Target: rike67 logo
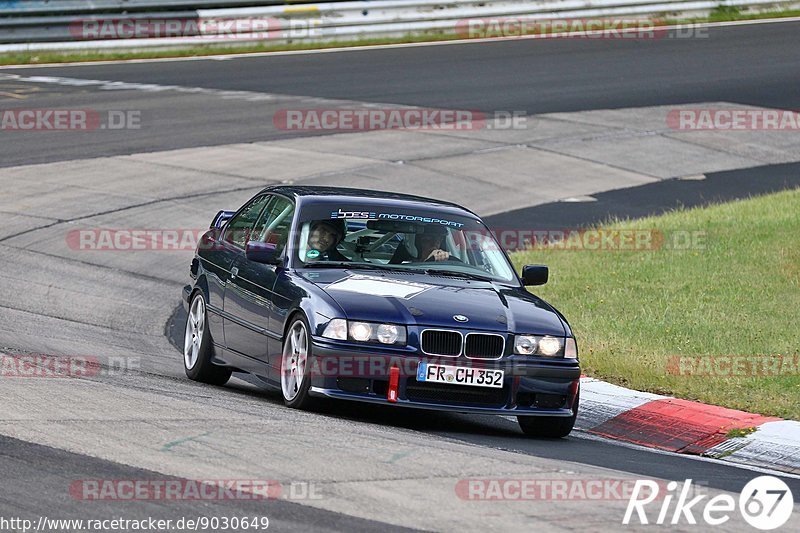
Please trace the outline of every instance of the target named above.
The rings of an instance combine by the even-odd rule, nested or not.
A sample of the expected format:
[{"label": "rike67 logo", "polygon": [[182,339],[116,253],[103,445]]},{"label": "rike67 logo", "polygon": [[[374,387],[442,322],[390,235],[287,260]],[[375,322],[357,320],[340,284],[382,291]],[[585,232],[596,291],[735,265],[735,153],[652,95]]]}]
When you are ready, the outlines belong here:
[{"label": "rike67 logo", "polygon": [[[704,502],[708,494],[701,494],[689,499],[692,492],[692,479],[687,479],[680,488],[678,482],[672,481],[666,485],[666,495],[659,493],[660,484],[650,480],[637,480],[630,498],[622,523],[629,526],[634,515],[640,524],[697,524],[700,517],[705,524],[712,526],[719,526],[727,523],[737,508],[737,502],[733,496],[726,494],[717,495]],[[781,479],[770,476],[759,476],[746,484],[738,498],[738,511],[747,523],[760,530],[773,530],[785,524],[792,514],[794,502],[790,488]],[[649,509],[645,507],[658,500],[657,504]],[[658,511],[655,519],[652,511]],[[676,503],[672,509],[672,501]],[[652,513],[648,516],[648,509]]]}]

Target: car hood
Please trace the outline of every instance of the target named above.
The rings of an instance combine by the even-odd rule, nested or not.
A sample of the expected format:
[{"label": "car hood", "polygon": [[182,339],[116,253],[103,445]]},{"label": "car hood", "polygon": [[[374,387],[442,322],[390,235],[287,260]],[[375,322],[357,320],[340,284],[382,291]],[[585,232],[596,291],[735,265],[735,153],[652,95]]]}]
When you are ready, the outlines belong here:
[{"label": "car hood", "polygon": [[[345,311],[346,319],[439,327],[562,336],[566,335],[564,325],[555,311],[545,302],[521,288],[505,286],[496,283],[437,276],[396,273],[365,273],[361,271],[341,271],[320,270],[303,274],[320,287]],[[467,316],[468,322],[455,321],[454,315]]]}]

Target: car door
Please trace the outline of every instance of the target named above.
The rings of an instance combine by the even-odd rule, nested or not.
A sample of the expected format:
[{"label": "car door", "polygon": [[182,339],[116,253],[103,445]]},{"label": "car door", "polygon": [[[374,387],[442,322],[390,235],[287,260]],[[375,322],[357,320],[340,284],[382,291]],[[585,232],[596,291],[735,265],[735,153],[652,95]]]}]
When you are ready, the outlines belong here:
[{"label": "car door", "polygon": [[225,346],[224,323],[224,294],[226,286],[230,280],[231,270],[237,257],[242,251],[233,241],[233,230],[228,233],[228,225],[232,223],[237,228],[245,227],[253,222],[263,208],[267,199],[261,195],[253,198],[244,205],[231,220],[227,221],[220,234],[210,241],[200,243],[198,250],[198,256],[206,274],[208,293],[207,306],[210,332],[214,343],[220,346]]},{"label": "car door", "polygon": [[222,297],[219,303],[222,317],[223,333],[226,347],[228,346],[230,331],[230,319],[225,300],[226,293],[230,290],[231,281],[236,278],[236,264],[240,257],[243,257],[245,244],[259,216],[270,199],[270,195],[259,195],[251,200],[234,215],[226,224],[218,244],[213,250],[214,262],[216,266],[215,276],[217,279],[216,283],[220,284]]},{"label": "car door", "polygon": [[[275,284],[278,266],[249,261],[243,253],[238,258],[233,269],[234,274],[225,294],[225,310],[230,319],[229,326],[226,330],[227,348],[267,364],[275,345],[275,339],[270,342],[270,320],[273,288]],[[294,204],[286,198],[272,194],[248,239],[252,241],[275,243],[279,255],[283,253],[287,242],[294,211]]]}]

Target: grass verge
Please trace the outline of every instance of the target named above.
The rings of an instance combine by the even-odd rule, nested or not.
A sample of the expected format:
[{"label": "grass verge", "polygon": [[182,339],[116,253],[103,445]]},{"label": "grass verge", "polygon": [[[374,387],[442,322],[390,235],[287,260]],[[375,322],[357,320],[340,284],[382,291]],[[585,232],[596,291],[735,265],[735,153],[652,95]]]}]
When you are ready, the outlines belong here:
[{"label": "grass verge", "polygon": [[[213,55],[291,51],[392,44],[447,41],[463,39],[463,36],[450,32],[433,32],[401,37],[372,38],[323,42],[297,42],[285,44],[278,44],[269,42],[241,45],[201,45],[155,50],[90,50],[78,52],[41,51],[6,53],[0,54],[0,65],[19,65],[139,59],[198,57]],[[704,17],[681,19],[658,18],[664,25],[778,18],[783,18],[800,16],[800,10],[780,10],[758,13],[742,13],[736,8],[720,6]]]},{"label": "grass verge", "polygon": [[[578,338],[582,363],[586,374],[634,389],[659,393],[748,411],[800,420],[800,369],[796,367],[800,350],[800,265],[800,189],[740,201],[687,210],[679,210],[652,218],[611,222],[601,228],[655,230],[666,237],[662,247],[646,251],[537,249],[511,254],[515,265],[542,263],[551,266],[551,282],[533,291],[553,304],[567,316]],[[699,232],[698,247],[674,246],[677,235],[681,245],[686,232]],[[771,365],[777,357],[781,362],[776,376]]]}]

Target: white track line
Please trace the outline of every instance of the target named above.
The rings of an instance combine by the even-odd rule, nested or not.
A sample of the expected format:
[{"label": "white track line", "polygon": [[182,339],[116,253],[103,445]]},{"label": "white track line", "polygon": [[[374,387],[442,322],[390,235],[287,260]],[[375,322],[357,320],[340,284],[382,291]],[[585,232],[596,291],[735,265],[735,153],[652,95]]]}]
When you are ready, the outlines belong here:
[{"label": "white track line", "polygon": [[650,31],[662,31],[675,29],[698,28],[711,28],[745,26],[781,23],[800,22],[800,17],[786,17],[781,18],[687,24],[683,24],[642,28],[613,29],[601,31],[591,31],[549,34],[545,36],[538,34],[523,36],[500,37],[407,43],[324,48],[307,50],[297,50],[208,55],[201,56],[137,59],[39,64],[15,65],[0,66],[0,70],[14,69],[109,65],[131,63],[202,61],[212,60],[217,61],[275,56],[300,55],[378,50],[386,49],[473,44],[519,40],[543,40],[582,35],[598,35],[612,32],[616,33],[637,32],[643,29]]}]

